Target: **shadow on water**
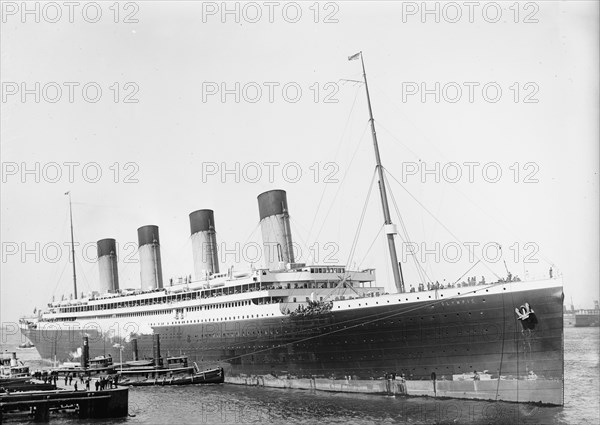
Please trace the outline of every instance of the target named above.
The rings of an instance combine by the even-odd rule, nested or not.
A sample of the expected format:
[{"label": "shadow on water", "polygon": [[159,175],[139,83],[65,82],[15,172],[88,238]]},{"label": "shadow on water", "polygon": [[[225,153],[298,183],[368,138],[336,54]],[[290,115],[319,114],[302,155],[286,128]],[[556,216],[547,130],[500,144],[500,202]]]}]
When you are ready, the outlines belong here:
[{"label": "shadow on water", "polygon": [[[136,390],[132,398],[138,409],[131,421],[137,423],[168,423],[233,424],[310,424],[314,423],[341,424],[458,424],[478,424],[553,423],[562,409],[517,404],[456,400],[437,400],[426,398],[411,398],[345,394],[298,390],[284,390],[265,388],[251,388],[228,385],[218,386],[170,389],[159,387]],[[181,401],[171,404],[166,412],[163,404],[168,400]]]}]

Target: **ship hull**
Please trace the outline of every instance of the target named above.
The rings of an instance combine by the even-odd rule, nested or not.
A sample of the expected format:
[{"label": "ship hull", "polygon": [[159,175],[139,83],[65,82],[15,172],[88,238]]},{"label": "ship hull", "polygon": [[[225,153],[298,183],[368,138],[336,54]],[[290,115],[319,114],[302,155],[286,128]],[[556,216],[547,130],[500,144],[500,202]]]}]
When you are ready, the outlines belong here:
[{"label": "ship hull", "polygon": [[[563,400],[563,325],[562,286],[526,285],[516,289],[503,287],[464,288],[459,296],[446,291],[446,298],[434,291],[411,294],[400,294],[336,302],[331,311],[316,315],[268,317],[257,319],[208,323],[175,323],[152,327],[152,332],[160,334],[162,352],[186,355],[202,368],[224,367],[226,382],[287,388],[308,388],[335,391],[384,393],[531,402],[561,405]],[[40,322],[36,329],[22,329],[23,333],[33,342],[43,358],[64,360],[79,348],[83,334],[89,336],[90,356],[109,354],[118,358],[120,352],[113,348],[114,338],[103,332],[70,328],[67,332]],[[136,334],[139,358],[152,357],[152,334]],[[534,310],[537,324],[525,327],[514,310],[526,303]],[[131,344],[125,343],[124,360],[131,357]]]}]

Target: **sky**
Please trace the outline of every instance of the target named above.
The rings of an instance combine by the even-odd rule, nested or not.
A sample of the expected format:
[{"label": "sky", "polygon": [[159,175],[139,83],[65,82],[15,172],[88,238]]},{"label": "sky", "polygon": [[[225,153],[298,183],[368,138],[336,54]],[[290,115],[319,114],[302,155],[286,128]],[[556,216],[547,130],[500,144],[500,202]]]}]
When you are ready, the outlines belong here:
[{"label": "sky", "polygon": [[0,321],[10,322],[72,292],[68,191],[72,199],[78,290],[87,293],[99,287],[94,242],[107,237],[118,240],[120,287],[140,288],[136,228],[149,224],[159,225],[164,281],[193,273],[188,214],[196,209],[214,209],[222,270],[260,267],[257,195],[271,189],[286,189],[298,261],[377,269],[377,285],[394,290],[376,181],[372,184],[375,162],[360,61],[348,61],[348,56],[363,51],[382,162],[387,173],[392,219],[402,233],[395,239],[407,287],[426,281],[452,282],[476,275],[491,281],[510,272],[524,280],[562,274],[566,303],[589,309],[599,297],[598,3],[589,1],[508,3],[416,2],[229,3],[213,2],[80,3],[71,10],[62,3],[35,3],[25,12],[20,2],[3,2],[0,34],[2,98],[0,105],[1,205]]}]

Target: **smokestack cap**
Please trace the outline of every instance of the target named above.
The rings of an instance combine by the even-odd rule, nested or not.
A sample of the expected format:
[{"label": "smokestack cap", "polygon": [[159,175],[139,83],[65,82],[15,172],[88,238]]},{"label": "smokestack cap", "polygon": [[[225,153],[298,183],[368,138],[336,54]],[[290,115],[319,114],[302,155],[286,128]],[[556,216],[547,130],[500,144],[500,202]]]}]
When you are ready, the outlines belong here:
[{"label": "smokestack cap", "polygon": [[137,231],[138,235],[138,241],[140,247],[147,244],[151,244],[155,242],[160,245],[159,239],[158,226],[154,225],[148,225],[140,227]]},{"label": "smokestack cap", "polygon": [[191,235],[192,235],[201,231],[208,231],[212,227],[214,231],[215,226],[214,215],[213,210],[207,209],[201,209],[193,212],[189,214],[190,226]]},{"label": "smokestack cap", "polygon": [[261,194],[257,197],[259,205],[259,212],[260,220],[263,220],[264,218],[283,213],[283,209],[288,210],[286,191],[282,190],[271,190]]},{"label": "smokestack cap", "polygon": [[115,256],[117,252],[116,247],[116,240],[111,238],[99,240],[97,242],[97,257],[99,258],[108,255],[110,255],[112,252]]}]

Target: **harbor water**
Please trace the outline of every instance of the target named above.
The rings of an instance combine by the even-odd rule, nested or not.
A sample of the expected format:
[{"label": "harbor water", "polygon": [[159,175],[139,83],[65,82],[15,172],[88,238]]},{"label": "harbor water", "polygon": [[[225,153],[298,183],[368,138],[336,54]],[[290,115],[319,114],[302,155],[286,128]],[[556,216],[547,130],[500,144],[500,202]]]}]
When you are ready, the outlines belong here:
[{"label": "harbor water", "polygon": [[[374,395],[348,394],[301,390],[290,390],[230,385],[200,385],[176,387],[154,387],[134,388],[130,389],[130,416],[125,419],[92,421],[99,424],[332,424],[542,424],[600,424],[600,376],[599,362],[600,328],[570,328],[565,328],[565,407],[546,407],[510,403],[421,398],[390,397]],[[1,350],[17,351],[20,360],[26,363],[33,370],[48,366],[40,358],[35,349],[15,349],[23,341],[20,336],[2,334]],[[80,420],[74,417],[61,416],[50,419],[52,424],[88,424],[91,420]],[[20,423],[13,420],[4,420],[5,423]]]}]

